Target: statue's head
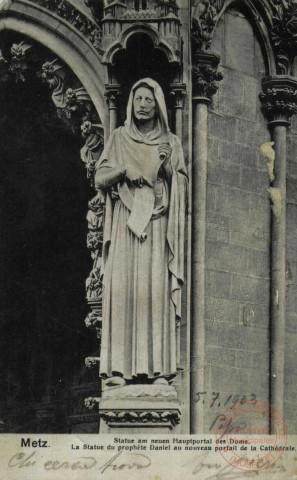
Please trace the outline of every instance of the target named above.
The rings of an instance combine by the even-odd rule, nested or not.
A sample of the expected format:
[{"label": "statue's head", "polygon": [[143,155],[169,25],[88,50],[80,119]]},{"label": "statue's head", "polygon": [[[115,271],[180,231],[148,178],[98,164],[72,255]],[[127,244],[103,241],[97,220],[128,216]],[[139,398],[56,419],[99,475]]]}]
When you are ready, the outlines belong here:
[{"label": "statue's head", "polygon": [[154,93],[153,89],[149,85],[145,83],[141,83],[137,88],[134,93],[133,102],[133,113],[135,118],[140,122],[145,122],[154,119],[156,115],[157,111],[157,104]]},{"label": "statue's head", "polygon": [[143,126],[152,127],[152,131],[156,129],[154,135],[162,135],[168,133],[169,131],[167,112],[164,95],[161,87],[156,81],[150,78],[145,78],[136,82],[131,89],[127,106],[127,115],[125,123],[125,127],[129,130],[130,135],[138,138],[137,127]]}]

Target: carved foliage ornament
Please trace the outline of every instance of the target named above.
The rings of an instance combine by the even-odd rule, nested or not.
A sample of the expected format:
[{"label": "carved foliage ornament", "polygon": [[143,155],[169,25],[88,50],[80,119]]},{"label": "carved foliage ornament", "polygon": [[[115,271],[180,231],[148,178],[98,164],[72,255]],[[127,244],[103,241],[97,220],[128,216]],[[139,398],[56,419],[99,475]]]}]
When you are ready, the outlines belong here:
[{"label": "carved foliage ornament", "polygon": [[18,44],[14,43],[10,49],[10,53],[11,57],[10,60],[5,59],[0,49],[0,80],[3,82],[8,81],[12,76],[16,83],[21,82],[25,82],[26,79],[25,74],[29,67],[26,57],[27,53],[33,46],[25,41],[23,41]]},{"label": "carved foliage ornament", "polygon": [[73,26],[86,37],[100,55],[103,53],[101,48],[102,36],[102,31],[100,27],[94,22],[86,16],[72,4],[65,0],[30,0],[31,2],[36,4],[49,10],[56,14],[60,17],[64,19]]},{"label": "carved foliage ornament", "polygon": [[218,72],[216,68],[209,65],[205,65],[201,66],[197,66],[193,67],[193,81],[196,88],[196,95],[207,98],[211,99],[212,97],[217,91],[219,87],[218,82],[222,80],[223,76],[221,72]]},{"label": "carved foliage ornament", "polygon": [[287,121],[292,115],[297,113],[297,81],[286,79],[279,79],[279,80],[263,82],[263,91],[259,96],[261,101],[263,110],[271,121],[276,120],[281,120]]},{"label": "carved foliage ornament", "polygon": [[224,0],[192,0],[192,43],[194,52],[201,50],[206,50],[210,48],[213,36],[215,26],[217,21],[218,15],[221,11],[224,4]]},{"label": "carved foliage ornament", "polygon": [[109,424],[141,424],[147,424],[145,423],[158,424],[170,423],[174,426],[180,422],[180,415],[178,411],[166,411],[162,410],[144,411],[143,410],[137,411],[136,410],[130,411],[124,411],[120,410],[116,411],[104,411],[104,410],[100,412],[100,417]]},{"label": "carved foliage ornament", "polygon": [[184,107],[184,101],[187,94],[186,91],[186,85],[184,84],[171,84],[171,89],[170,93],[173,101],[173,104],[174,108],[178,108],[183,109]]},{"label": "carved foliage ornament", "polygon": [[97,335],[99,339],[101,336],[101,315],[97,311],[93,311],[88,314],[85,320],[86,327],[89,328],[94,329],[97,331]]},{"label": "carved foliage ornament", "polygon": [[86,357],[85,360],[85,366],[88,368],[92,368],[96,366],[97,366],[100,361],[100,358],[98,357]]},{"label": "carved foliage ornament", "polygon": [[[278,73],[283,74],[288,74],[295,56],[297,48],[297,2],[294,0],[268,0],[271,9],[269,15],[271,18],[271,23],[268,27],[271,41],[275,54]],[[224,7],[224,0],[192,0],[192,42],[193,52],[204,51],[210,48],[216,24],[221,13]]]},{"label": "carved foliage ornament", "polygon": [[290,68],[297,52],[297,5],[296,1],[290,0],[270,0],[271,5],[274,13],[272,18],[273,26],[270,31],[271,42],[275,50],[278,74],[286,74],[290,73]]},{"label": "carved foliage ornament", "polygon": [[[81,150],[81,159],[86,166],[88,178],[92,181],[96,162],[99,158],[103,148],[103,129],[95,109],[87,92],[77,79],[60,60],[44,61],[47,53],[37,48],[36,58],[41,58],[42,66],[36,66],[36,62],[31,62],[31,57],[27,57],[33,46],[24,40],[19,43],[14,43],[10,49],[10,57],[8,61],[8,50],[4,57],[0,49],[0,82],[10,81],[12,76],[18,82],[24,82],[30,78],[29,72],[47,83],[51,92],[51,96],[59,117],[75,133],[80,131],[85,143]],[[89,232],[87,239],[87,245],[90,250],[93,263],[92,271],[86,281],[86,294],[89,302],[94,310],[88,315],[85,321],[87,327],[95,331],[99,340],[101,336],[101,299],[103,287],[103,277],[101,269],[102,264],[103,216],[104,195],[99,191],[96,196],[88,203],[89,209],[87,217]]]},{"label": "carved foliage ornament", "polygon": [[217,54],[201,52],[193,55],[193,63],[192,74],[193,78],[194,98],[204,98],[207,102],[211,102],[213,95],[217,92],[219,85],[217,83],[223,79],[223,74],[217,70],[220,58]]}]

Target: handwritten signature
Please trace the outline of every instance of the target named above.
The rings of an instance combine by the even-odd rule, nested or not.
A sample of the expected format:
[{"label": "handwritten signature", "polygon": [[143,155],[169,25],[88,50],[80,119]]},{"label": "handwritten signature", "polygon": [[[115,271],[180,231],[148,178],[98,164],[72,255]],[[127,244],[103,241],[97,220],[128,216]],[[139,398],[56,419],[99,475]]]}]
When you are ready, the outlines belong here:
[{"label": "handwritten signature", "polygon": [[[108,469],[115,471],[122,471],[136,469],[143,469],[147,468],[151,465],[151,461],[146,455],[135,453],[124,453],[120,451],[102,465],[99,465],[96,459],[92,457],[78,457],[74,462],[68,461],[53,460],[47,461],[43,464],[44,470],[61,470],[65,469],[74,470],[87,470],[96,469],[102,473],[103,473]],[[23,468],[31,466],[32,467],[37,464],[38,456],[36,451],[28,455],[22,452],[12,455],[7,465],[11,468]]]},{"label": "handwritten signature", "polygon": [[[206,456],[198,459],[196,458],[190,462],[181,466],[184,467],[188,467],[190,464],[192,469],[191,474],[194,476],[198,476],[199,479],[202,474],[207,474],[207,470],[211,475],[204,477],[204,480],[233,480],[242,477],[252,478],[257,476],[262,472],[256,471],[240,471],[230,465],[222,465],[216,462],[212,463],[206,461]],[[281,464],[277,466],[275,464],[270,466],[270,470],[271,469],[279,471],[285,471],[285,467]]]}]

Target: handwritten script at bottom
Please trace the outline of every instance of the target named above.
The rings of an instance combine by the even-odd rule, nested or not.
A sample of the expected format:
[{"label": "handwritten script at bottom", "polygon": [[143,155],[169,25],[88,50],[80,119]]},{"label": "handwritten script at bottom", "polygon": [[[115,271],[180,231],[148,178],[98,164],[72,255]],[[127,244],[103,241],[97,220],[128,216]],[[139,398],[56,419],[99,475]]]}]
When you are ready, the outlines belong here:
[{"label": "handwritten script at bottom", "polygon": [[[43,469],[47,471],[52,470],[90,470],[95,469],[103,473],[109,469],[113,471],[125,471],[135,469],[135,470],[148,468],[151,464],[150,460],[146,455],[135,453],[128,453],[118,452],[102,465],[98,465],[98,461],[92,457],[78,457],[75,461],[63,460],[49,460],[43,463]],[[22,452],[19,452],[12,456],[7,464],[11,468],[22,468],[38,466],[40,462],[37,452],[34,452],[28,455]]]}]

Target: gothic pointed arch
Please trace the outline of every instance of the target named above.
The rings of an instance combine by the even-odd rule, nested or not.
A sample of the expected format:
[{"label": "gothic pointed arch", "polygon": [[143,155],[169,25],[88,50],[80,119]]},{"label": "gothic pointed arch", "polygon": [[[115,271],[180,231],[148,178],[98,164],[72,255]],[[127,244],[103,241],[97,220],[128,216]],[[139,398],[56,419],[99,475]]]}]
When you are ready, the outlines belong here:
[{"label": "gothic pointed arch", "polygon": [[296,49],[296,43],[294,22],[296,21],[296,4],[291,0],[287,1],[283,0],[278,1],[272,0],[229,0],[225,1],[219,0],[208,0],[204,2],[196,1],[192,1],[192,31],[193,51],[204,51],[211,48],[213,35],[217,24],[224,12],[230,8],[235,8],[246,13],[258,33],[264,47],[269,75],[282,74],[289,74],[292,70],[294,62]]},{"label": "gothic pointed arch", "polygon": [[[35,82],[42,81],[48,84],[48,98],[52,100],[52,105],[57,114],[56,124],[60,124],[61,134],[64,139],[63,127],[76,137],[72,144],[77,148],[74,154],[78,163],[81,159],[86,168],[88,178],[92,181],[93,167],[103,148],[105,128],[107,122],[104,92],[104,68],[101,63],[101,50],[100,43],[94,41],[94,37],[100,38],[98,25],[78,13],[76,17],[78,24],[74,25],[70,21],[73,12],[69,11],[69,18],[59,18],[56,13],[32,2],[16,1],[10,10],[0,15],[0,37],[10,36],[14,40],[1,52],[0,63],[0,81],[6,81],[18,84],[24,88],[25,82],[33,77]],[[70,407],[66,400],[65,409],[70,411],[70,429],[75,428],[75,423],[94,421],[94,415],[89,418],[87,411],[81,407],[85,397],[96,394],[100,387],[97,376],[94,383],[94,374],[84,370],[94,364],[94,359],[98,359],[98,352],[100,333],[98,326],[98,302],[102,289],[100,273],[100,252],[102,207],[99,200],[97,196],[89,204],[87,219],[89,231],[86,244],[92,256],[93,267],[86,281],[86,296],[93,313],[86,318],[86,325],[97,332],[96,349],[92,348],[87,353],[93,355],[81,372],[79,383],[72,388],[74,398],[76,393],[80,399],[78,406]],[[39,414],[36,410],[36,422],[51,422],[50,418],[37,418]],[[86,230],[85,214],[78,220]],[[39,57],[38,45],[43,48],[45,56]],[[93,377],[93,387],[87,386],[89,379]],[[95,414],[97,421],[95,429],[98,429],[98,419]],[[81,280],[83,292],[84,276]],[[55,409],[55,399],[51,409]],[[36,96],[31,102],[38,101]],[[84,178],[83,168],[80,169]],[[76,413],[81,414],[78,419]],[[35,428],[44,428],[40,425]]]},{"label": "gothic pointed arch", "polygon": [[104,93],[104,68],[101,63],[101,31],[99,26],[93,21],[80,12],[75,12],[76,16],[81,15],[77,20],[77,24],[72,22],[73,12],[69,11],[69,17],[61,18],[55,10],[50,10],[32,2],[26,2],[23,0],[16,0],[8,11],[0,13],[0,31],[5,30],[10,30],[21,33],[43,44],[51,50],[65,62],[78,78],[86,89],[101,119],[103,126],[107,123]]},{"label": "gothic pointed arch", "polygon": [[106,64],[114,65],[114,58],[119,51],[127,49],[127,45],[130,39],[134,36],[138,34],[144,34],[150,37],[153,43],[155,48],[160,50],[165,53],[165,54],[169,63],[179,63],[179,59],[180,51],[175,51],[169,44],[162,36],[159,31],[155,28],[147,24],[143,23],[144,24],[135,24],[130,26],[125,30],[122,31],[118,38],[108,49],[105,53],[102,60]]}]

